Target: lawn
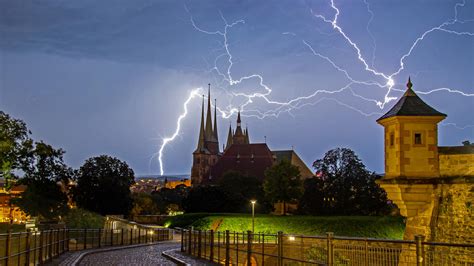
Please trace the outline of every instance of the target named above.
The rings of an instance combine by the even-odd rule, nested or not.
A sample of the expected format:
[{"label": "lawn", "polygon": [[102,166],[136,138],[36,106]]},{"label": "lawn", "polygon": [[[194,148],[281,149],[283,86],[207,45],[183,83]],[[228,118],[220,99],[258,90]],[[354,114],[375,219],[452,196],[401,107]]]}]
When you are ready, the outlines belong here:
[{"label": "lawn", "polygon": [[[370,216],[329,216],[325,217],[313,216],[284,216],[262,215],[256,215],[255,220],[255,232],[268,233],[276,233],[279,231],[289,234],[323,235],[327,232],[333,232],[338,236],[361,237],[392,239],[402,239],[405,227],[402,217],[392,217],[388,216],[384,217]],[[187,214],[176,216],[167,221],[165,225],[172,227],[185,227],[192,226],[196,229],[204,230],[208,230],[212,229],[220,231],[228,230],[241,232],[251,230],[252,223],[252,219],[251,215],[243,214],[212,214],[198,213],[196,214]]]}]

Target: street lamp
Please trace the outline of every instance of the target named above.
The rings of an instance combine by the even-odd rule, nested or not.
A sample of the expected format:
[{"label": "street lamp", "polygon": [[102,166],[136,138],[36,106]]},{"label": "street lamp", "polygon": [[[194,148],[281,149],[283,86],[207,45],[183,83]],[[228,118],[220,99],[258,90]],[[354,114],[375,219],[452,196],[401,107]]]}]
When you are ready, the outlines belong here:
[{"label": "street lamp", "polygon": [[255,208],[256,200],[252,200],[250,201],[252,205],[252,233],[254,233],[254,224],[255,210],[254,212]]}]

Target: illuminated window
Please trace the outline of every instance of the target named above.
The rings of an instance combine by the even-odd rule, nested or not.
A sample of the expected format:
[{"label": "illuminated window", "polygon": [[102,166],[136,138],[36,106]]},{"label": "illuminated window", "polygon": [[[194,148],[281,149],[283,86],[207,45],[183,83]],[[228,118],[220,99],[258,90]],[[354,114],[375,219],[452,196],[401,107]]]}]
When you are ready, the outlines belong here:
[{"label": "illuminated window", "polygon": [[394,133],[391,133],[390,136],[390,146],[394,146]]},{"label": "illuminated window", "polygon": [[417,145],[421,145],[422,143],[422,137],[421,133],[415,133],[414,136],[414,144]]}]

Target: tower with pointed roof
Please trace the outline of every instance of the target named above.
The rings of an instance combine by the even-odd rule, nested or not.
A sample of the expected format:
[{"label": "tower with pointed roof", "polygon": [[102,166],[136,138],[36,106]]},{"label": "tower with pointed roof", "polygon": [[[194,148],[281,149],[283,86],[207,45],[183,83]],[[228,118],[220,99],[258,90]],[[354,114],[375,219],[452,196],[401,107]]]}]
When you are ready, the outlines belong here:
[{"label": "tower with pointed roof", "polygon": [[211,168],[218,160],[220,155],[218,138],[217,127],[217,107],[214,108],[214,125],[213,127],[212,116],[210,86],[209,84],[207,104],[207,110],[206,119],[204,119],[204,95],[203,95],[201,115],[201,119],[199,135],[197,148],[193,153],[193,165],[191,171],[191,179],[193,184],[200,184],[203,179],[207,179]]},{"label": "tower with pointed roof", "polygon": [[424,102],[414,91],[412,87],[411,79],[409,77],[406,91],[397,103],[384,115],[376,121],[385,128],[385,174],[386,178],[403,176],[410,177],[419,177],[430,178],[439,176],[438,149],[438,132],[437,124],[444,119],[446,115],[436,110]]}]

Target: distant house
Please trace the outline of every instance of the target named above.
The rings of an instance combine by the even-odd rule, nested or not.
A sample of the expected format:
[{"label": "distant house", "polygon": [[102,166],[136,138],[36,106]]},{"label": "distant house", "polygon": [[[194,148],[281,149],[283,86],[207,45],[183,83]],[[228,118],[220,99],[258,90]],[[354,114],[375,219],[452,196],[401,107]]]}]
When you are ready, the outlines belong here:
[{"label": "distant house", "polygon": [[14,186],[9,192],[5,190],[6,183],[4,179],[0,179],[0,222],[9,223],[11,218],[13,221],[13,223],[25,223],[29,217],[21,209],[14,205],[10,205],[10,199],[20,197],[21,193],[25,191],[26,186],[22,185],[18,185]]}]

